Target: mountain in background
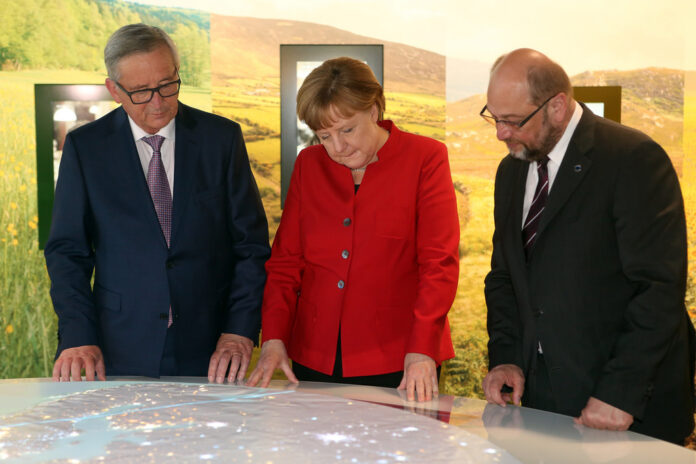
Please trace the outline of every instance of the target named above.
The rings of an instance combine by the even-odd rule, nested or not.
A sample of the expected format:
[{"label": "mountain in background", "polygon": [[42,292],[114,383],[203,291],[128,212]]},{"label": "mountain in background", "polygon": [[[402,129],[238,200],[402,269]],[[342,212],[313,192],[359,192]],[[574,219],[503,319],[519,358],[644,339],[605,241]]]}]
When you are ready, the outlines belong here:
[{"label": "mountain in background", "polygon": [[384,68],[385,90],[389,92],[402,92],[426,94],[445,98],[445,57],[436,53],[398,43],[383,41],[324,25],[304,22],[211,15],[211,30],[213,86],[222,84],[229,79],[249,78],[260,79],[278,79],[280,64],[279,49],[280,44],[384,44]]}]

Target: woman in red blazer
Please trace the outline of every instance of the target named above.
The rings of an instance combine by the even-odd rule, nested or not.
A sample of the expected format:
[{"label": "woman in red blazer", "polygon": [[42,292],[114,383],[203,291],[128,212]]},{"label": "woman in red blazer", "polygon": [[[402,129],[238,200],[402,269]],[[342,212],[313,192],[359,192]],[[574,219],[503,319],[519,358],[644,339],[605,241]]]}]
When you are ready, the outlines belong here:
[{"label": "woman in red blazer", "polygon": [[291,381],[306,380],[389,386],[407,390],[408,399],[428,400],[438,391],[438,365],[454,356],[447,316],[457,289],[459,228],[456,203],[445,144],[434,140],[400,131],[393,122],[380,120],[385,106],[383,91],[367,64],[350,58],[338,58],[324,62],[307,77],[297,95],[298,116],[313,130],[321,143],[302,150],[296,161],[282,217],[266,268],[268,274],[262,309],[262,354],[247,384],[267,386],[275,369],[280,367]]}]

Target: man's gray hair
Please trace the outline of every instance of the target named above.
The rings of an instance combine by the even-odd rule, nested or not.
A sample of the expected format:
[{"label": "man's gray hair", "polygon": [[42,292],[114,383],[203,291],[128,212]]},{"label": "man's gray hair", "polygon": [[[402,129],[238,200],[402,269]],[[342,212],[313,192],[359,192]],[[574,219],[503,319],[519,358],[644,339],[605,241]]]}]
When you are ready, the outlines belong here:
[{"label": "man's gray hair", "polygon": [[113,80],[119,80],[118,65],[119,61],[123,58],[136,53],[148,53],[162,46],[168,47],[171,52],[176,68],[179,69],[179,58],[176,46],[167,33],[158,27],[140,23],[123,26],[114,32],[108,40],[104,50],[104,59],[108,75]]}]

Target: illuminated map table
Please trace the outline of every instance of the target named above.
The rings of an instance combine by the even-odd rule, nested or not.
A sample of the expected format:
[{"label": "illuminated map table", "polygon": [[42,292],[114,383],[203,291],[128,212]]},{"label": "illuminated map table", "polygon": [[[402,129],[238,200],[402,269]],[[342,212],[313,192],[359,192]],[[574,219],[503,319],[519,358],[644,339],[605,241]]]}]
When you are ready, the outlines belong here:
[{"label": "illuminated map table", "polygon": [[0,462],[181,462],[300,463],[313,462],[380,463],[422,462],[439,463],[510,463],[519,461],[478,436],[446,423],[392,408],[331,396],[306,393],[290,389],[274,390],[202,383],[180,383],[137,380],[63,383],[20,380],[0,382]]},{"label": "illuminated map table", "polygon": [[275,380],[269,389],[209,384],[202,378],[167,378],[159,380],[136,378],[115,378],[105,382],[54,383],[46,379],[0,380],[0,462],[225,462],[264,463],[309,462],[380,463],[422,462],[433,463],[503,463],[524,462],[603,463],[607,462],[646,463],[662,462],[696,464],[696,452],[634,433],[598,431],[576,426],[570,417],[511,406],[503,408],[477,400],[445,395],[426,403],[407,402],[395,389],[304,382],[297,386]]}]

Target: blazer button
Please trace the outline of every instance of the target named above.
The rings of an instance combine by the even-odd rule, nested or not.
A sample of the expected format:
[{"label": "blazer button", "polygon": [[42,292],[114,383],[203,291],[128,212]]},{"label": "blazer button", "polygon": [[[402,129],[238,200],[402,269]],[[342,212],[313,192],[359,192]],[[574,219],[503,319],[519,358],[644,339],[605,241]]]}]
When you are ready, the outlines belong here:
[{"label": "blazer button", "polygon": [[162,320],[168,320],[168,313],[160,313],[159,315],[159,319]]},{"label": "blazer button", "polygon": [[343,221],[343,225],[347,227],[351,225],[351,219],[349,218],[345,218]]},{"label": "blazer button", "polygon": [[345,282],[343,280],[339,280],[337,284],[337,285],[339,289],[343,289],[345,286]]},{"label": "blazer button", "polygon": [[175,266],[176,265],[172,262],[168,261],[166,264],[166,268],[169,269],[173,269]]},{"label": "blazer button", "polygon": [[343,259],[347,259],[348,258],[350,254],[348,250],[343,250],[341,254],[341,256]]}]

